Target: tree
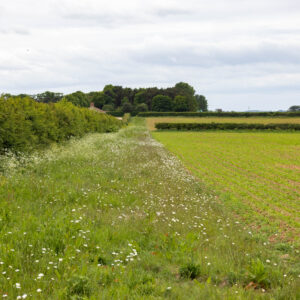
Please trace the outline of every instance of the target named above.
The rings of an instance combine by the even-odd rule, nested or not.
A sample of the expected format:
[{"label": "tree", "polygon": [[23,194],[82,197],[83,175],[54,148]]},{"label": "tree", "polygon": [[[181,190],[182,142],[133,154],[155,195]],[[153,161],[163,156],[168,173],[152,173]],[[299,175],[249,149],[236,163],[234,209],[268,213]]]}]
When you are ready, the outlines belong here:
[{"label": "tree", "polygon": [[131,103],[130,102],[126,102],[122,105],[122,109],[123,113],[129,113],[133,111],[133,107]]},{"label": "tree", "polygon": [[189,108],[187,109],[190,111],[196,111],[197,109],[197,104],[195,96],[195,91],[193,87],[188,84],[183,82],[180,82],[175,85],[176,94],[178,95],[185,96],[187,100]]},{"label": "tree", "polygon": [[295,106],[291,106],[289,109],[289,111],[294,112],[300,111],[300,105],[293,105]]},{"label": "tree", "polygon": [[106,96],[105,99],[105,104],[114,104],[116,96],[115,92],[114,91],[114,86],[110,85],[106,85],[103,90],[104,95]]},{"label": "tree", "polygon": [[113,111],[114,109],[113,105],[109,104],[104,104],[106,105],[103,105],[102,109],[105,111]]},{"label": "tree", "polygon": [[205,96],[201,95],[196,95],[195,97],[197,102],[197,106],[198,110],[204,112],[208,111],[208,104],[206,99]]},{"label": "tree", "polygon": [[139,92],[135,94],[134,99],[134,103],[135,105],[143,103],[146,103],[145,90],[143,90],[139,91]]},{"label": "tree", "polygon": [[77,91],[77,92],[67,95],[63,98],[67,101],[72,103],[77,106],[82,107],[89,107],[90,103],[87,95],[84,93],[80,91]]},{"label": "tree", "polygon": [[172,111],[172,100],[170,97],[162,95],[156,95],[152,100],[152,110],[155,111],[159,111],[163,112]]},{"label": "tree", "polygon": [[146,103],[140,103],[142,104],[138,104],[136,107],[136,111],[139,112],[144,112],[148,111],[148,107]]},{"label": "tree", "polygon": [[[35,99],[39,102],[48,103],[54,102],[54,103],[59,101],[63,98],[63,94],[61,93],[56,93],[48,91],[41,93],[36,95]],[[23,98],[22,94],[21,93],[21,98]],[[26,98],[26,95],[25,96]]]},{"label": "tree", "polygon": [[176,92],[182,95],[188,95],[193,96],[195,95],[195,91],[194,88],[187,83],[181,82],[180,82],[175,85],[175,89],[178,91]]},{"label": "tree", "polygon": [[184,112],[189,110],[189,106],[187,98],[185,96],[181,96],[179,95],[175,97],[174,101],[173,110],[176,112]]},{"label": "tree", "polygon": [[88,94],[89,102],[94,102],[95,107],[100,108],[102,108],[105,103],[106,99],[106,95],[102,92],[91,92]]}]

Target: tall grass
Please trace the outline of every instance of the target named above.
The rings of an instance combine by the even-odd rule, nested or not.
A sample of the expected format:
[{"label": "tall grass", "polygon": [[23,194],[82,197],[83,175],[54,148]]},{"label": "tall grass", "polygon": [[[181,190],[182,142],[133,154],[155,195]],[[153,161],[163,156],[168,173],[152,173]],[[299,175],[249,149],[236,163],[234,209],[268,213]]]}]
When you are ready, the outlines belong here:
[{"label": "tall grass", "polygon": [[[24,157],[23,163],[2,173],[0,187],[0,296],[9,299],[144,299],[297,299],[297,278],[299,271],[293,260],[295,250],[290,247],[274,250],[267,241],[256,240],[248,228],[237,221],[229,210],[213,195],[208,193],[196,179],[188,173],[178,160],[164,149],[162,145],[152,139],[141,120],[134,120],[132,124],[116,133],[87,135],[79,140],[71,140],[65,145],[60,145],[41,153],[37,156]],[[7,165],[12,158],[6,157]]]}]

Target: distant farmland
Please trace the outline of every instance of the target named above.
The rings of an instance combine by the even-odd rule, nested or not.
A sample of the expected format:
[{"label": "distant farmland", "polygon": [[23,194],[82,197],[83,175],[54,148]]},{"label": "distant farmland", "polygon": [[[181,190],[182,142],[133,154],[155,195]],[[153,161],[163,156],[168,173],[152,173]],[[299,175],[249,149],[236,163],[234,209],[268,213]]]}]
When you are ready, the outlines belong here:
[{"label": "distant farmland", "polygon": [[[299,239],[300,184],[300,135],[296,133],[226,132],[153,132],[153,136],[181,159],[191,172],[207,185],[221,194],[221,198],[238,213],[244,221],[252,224],[253,228],[268,233],[270,239],[289,240]],[[152,118],[149,122],[154,123]],[[281,119],[271,119],[279,121]]]},{"label": "distant farmland", "polygon": [[150,130],[155,130],[155,124],[158,123],[209,123],[213,122],[218,123],[259,123],[263,124],[278,123],[285,123],[300,124],[300,118],[286,117],[250,117],[246,118],[232,117],[233,118],[227,117],[200,117],[196,118],[192,117],[151,117],[146,119],[147,121],[147,125]]}]

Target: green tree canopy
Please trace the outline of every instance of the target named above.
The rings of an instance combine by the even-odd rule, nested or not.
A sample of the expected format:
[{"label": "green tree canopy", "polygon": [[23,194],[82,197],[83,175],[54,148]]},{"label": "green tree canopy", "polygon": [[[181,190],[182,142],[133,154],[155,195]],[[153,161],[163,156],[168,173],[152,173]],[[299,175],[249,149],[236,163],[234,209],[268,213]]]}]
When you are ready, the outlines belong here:
[{"label": "green tree canopy", "polygon": [[197,109],[200,111],[204,112],[208,111],[208,104],[206,99],[205,96],[201,95],[197,95],[195,96],[197,103]]},{"label": "green tree canopy", "polygon": [[295,106],[291,106],[289,109],[289,111],[296,112],[296,111],[300,111],[300,105],[293,105]]},{"label": "green tree canopy", "polygon": [[63,98],[67,101],[72,103],[77,106],[82,107],[89,107],[90,103],[89,101],[89,97],[84,93],[80,91],[77,91],[77,92],[67,95]]},{"label": "green tree canopy", "polygon": [[189,110],[189,104],[187,99],[186,96],[181,96],[179,95],[175,97],[173,106],[173,110],[176,112],[184,112]]},{"label": "green tree canopy", "polygon": [[[47,91],[46,92],[38,94],[37,94],[35,98],[38,102],[49,103],[53,102],[54,103],[59,101],[63,98],[63,94],[62,93],[58,93]],[[22,94],[18,95],[22,98],[26,97],[28,95]]]},{"label": "green tree canopy", "polygon": [[144,112],[148,111],[148,107],[146,103],[140,103],[142,104],[138,104],[136,107],[136,111],[139,112]]},{"label": "green tree canopy", "polygon": [[162,95],[156,95],[152,100],[152,110],[155,111],[159,111],[163,112],[172,111],[172,100],[170,97]]}]

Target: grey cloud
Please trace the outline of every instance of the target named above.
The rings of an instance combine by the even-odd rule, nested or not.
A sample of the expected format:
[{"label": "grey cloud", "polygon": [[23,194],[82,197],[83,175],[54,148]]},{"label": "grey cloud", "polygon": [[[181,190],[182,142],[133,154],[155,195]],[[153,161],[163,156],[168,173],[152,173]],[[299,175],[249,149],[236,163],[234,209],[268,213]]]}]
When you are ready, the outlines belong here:
[{"label": "grey cloud", "polygon": [[207,67],[213,67],[221,65],[237,65],[265,63],[295,64],[300,65],[300,45],[294,47],[278,45],[264,44],[254,47],[240,47],[240,49],[222,49],[222,46],[218,47],[214,46],[212,47],[204,46],[202,49],[200,46],[190,47],[166,48],[162,47],[160,50],[152,49],[143,49],[137,52],[132,52],[131,57],[132,59],[144,64],[153,64],[173,66]]},{"label": "grey cloud", "polygon": [[169,8],[157,8],[159,9],[154,9],[151,13],[160,17],[166,17],[173,16],[178,17],[183,16],[187,16],[191,17],[195,12],[192,10],[183,9]]},{"label": "grey cloud", "polygon": [[19,35],[29,35],[30,33],[30,31],[24,28],[8,28],[6,29],[0,29],[0,34],[10,34],[14,35],[12,34]]}]

